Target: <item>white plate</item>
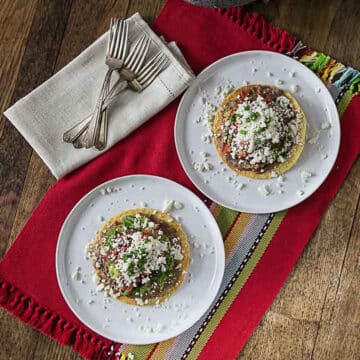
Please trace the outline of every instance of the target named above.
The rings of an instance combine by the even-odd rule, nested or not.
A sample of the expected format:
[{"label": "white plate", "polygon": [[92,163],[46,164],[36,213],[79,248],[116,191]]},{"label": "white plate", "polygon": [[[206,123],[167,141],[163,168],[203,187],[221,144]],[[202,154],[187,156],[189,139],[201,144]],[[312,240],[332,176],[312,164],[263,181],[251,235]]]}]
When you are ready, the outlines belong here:
[{"label": "white plate", "polygon": [[[222,237],[216,222],[205,204],[189,190],[174,182],[160,177],[141,175],[135,175],[114,179],[99,186],[91,191],[80,200],[70,213],[64,223],[59,236],[56,253],[56,268],[58,282],[65,300],[76,316],[91,329],[103,336],[117,342],[133,344],[147,344],[162,341],[178,335],[193,325],[208,309],[216,295],[222,280],[224,269],[224,251]],[[191,247],[191,263],[189,269],[190,274],[181,288],[162,306],[131,306],[112,299],[108,304],[103,293],[90,294],[97,288],[91,277],[93,272],[90,261],[85,258],[85,247],[102,225],[101,216],[106,219],[124,210],[143,206],[142,202],[146,202],[149,207],[162,210],[164,200],[178,200],[185,206],[180,210],[173,210],[172,215],[177,216],[188,236]],[[71,278],[79,265],[84,283]],[[122,189],[102,196],[100,190],[108,188]],[[94,300],[93,304],[88,304],[88,300]],[[157,331],[160,326],[164,326],[163,330]]]},{"label": "white plate", "polygon": [[[340,126],[338,114],[335,104],[329,92],[323,83],[314,73],[299,62],[283,55],[267,51],[249,51],[235,54],[224,58],[211,65],[202,72],[192,84],[184,95],[177,111],[175,127],[175,139],[178,155],[185,171],[196,187],[214,201],[224,206],[235,210],[253,213],[266,213],[279,211],[296,205],[311,195],[323,182],[333,166],[337,156],[340,142]],[[214,90],[217,86],[224,86],[228,80],[237,88],[244,86],[246,81],[250,84],[264,84],[275,85],[284,90],[290,90],[291,85],[298,85],[299,91],[294,95],[305,112],[308,124],[308,135],[316,129],[320,131],[318,142],[314,144],[306,143],[304,150],[297,164],[285,174],[285,182],[280,195],[276,179],[264,180],[251,180],[236,174],[224,165],[220,164],[220,159],[216,153],[214,145],[204,143],[200,137],[207,132],[207,128],[201,123],[197,123],[197,119],[202,116],[204,107],[201,100],[204,96],[217,106],[221,101],[221,96],[216,94]],[[194,169],[194,163],[200,163],[200,152],[205,152],[209,154],[209,162],[214,166],[212,170],[201,173]],[[304,184],[300,175],[301,170],[307,170],[315,174]],[[267,185],[272,192],[265,197],[259,193],[258,187],[263,184]],[[330,129],[322,130],[320,125],[328,120],[331,125]],[[235,188],[240,183],[244,183],[245,187],[240,191]],[[283,85],[277,85],[276,80],[283,80]],[[321,159],[325,154],[327,159]],[[223,173],[222,168],[227,168]],[[230,175],[231,181],[227,180]],[[304,192],[301,196],[299,191]],[[290,72],[294,74],[292,78]]]}]

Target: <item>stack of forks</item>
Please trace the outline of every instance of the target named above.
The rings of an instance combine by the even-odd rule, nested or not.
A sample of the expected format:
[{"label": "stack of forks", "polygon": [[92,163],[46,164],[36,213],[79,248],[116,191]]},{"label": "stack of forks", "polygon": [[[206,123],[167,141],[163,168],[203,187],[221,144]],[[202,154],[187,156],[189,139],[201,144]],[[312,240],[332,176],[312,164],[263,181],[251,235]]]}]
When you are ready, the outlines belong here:
[{"label": "stack of forks", "polygon": [[[108,115],[107,109],[126,87],[136,92],[140,92],[149,86],[167,65],[168,59],[166,55],[160,52],[147,61],[151,40],[147,34],[143,34],[133,45],[129,44],[128,35],[129,34],[127,21],[119,19],[112,19],[110,24],[109,37],[105,62],[108,67],[95,108],[92,114],[68,130],[62,135],[65,142],[72,143],[75,148],[90,148],[94,147],[99,150],[105,149],[107,141]],[[120,75],[120,80],[119,78],[110,89],[111,78],[114,71],[118,71]]]}]

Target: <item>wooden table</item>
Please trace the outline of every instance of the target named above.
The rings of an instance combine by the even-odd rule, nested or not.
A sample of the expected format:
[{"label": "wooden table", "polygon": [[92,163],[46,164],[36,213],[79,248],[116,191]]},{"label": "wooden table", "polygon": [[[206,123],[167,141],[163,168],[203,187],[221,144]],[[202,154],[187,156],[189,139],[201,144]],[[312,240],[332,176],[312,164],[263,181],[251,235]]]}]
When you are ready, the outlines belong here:
[{"label": "wooden table", "polygon": [[[360,359],[360,299],[359,295],[360,249],[360,209],[359,205],[360,183],[360,161],[358,160],[323,218],[322,222],[308,245],[289,278],[240,355],[239,359]],[[107,29],[110,17],[115,16],[126,17],[138,11],[151,23],[161,9],[164,0],[4,0],[0,0],[0,104],[1,112],[39,85],[75,57]],[[355,67],[360,68],[360,4],[358,0],[297,0],[271,0],[267,5],[259,2],[248,7],[263,14],[266,19],[296,35],[307,44]],[[12,125],[3,116],[0,121],[0,257],[5,253],[39,201],[55,180],[43,163]],[[0,359],[81,359],[68,347],[63,347],[0,310]]]}]

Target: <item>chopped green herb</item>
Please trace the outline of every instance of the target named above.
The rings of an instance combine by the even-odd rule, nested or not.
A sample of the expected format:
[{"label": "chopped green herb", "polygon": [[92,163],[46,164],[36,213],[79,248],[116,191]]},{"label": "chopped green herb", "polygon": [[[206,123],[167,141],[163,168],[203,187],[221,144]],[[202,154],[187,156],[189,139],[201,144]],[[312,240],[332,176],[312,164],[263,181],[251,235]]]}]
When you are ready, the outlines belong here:
[{"label": "chopped green herb", "polygon": [[263,127],[261,128],[255,132],[258,134],[263,133],[266,129],[266,127]]},{"label": "chopped green herb", "polygon": [[272,117],[270,116],[266,116],[265,119],[265,123],[268,124],[272,121]]},{"label": "chopped green herb", "polygon": [[245,105],[244,108],[244,110],[249,111],[250,110],[250,106],[249,105]]},{"label": "chopped green herb", "polygon": [[261,144],[261,140],[259,139],[255,139],[255,144],[257,145]]},{"label": "chopped green herb", "polygon": [[247,134],[247,131],[245,130],[240,130],[240,134],[245,135]]},{"label": "chopped green herb", "polygon": [[126,228],[130,229],[133,229],[134,227],[135,217],[131,216],[126,216],[123,218],[123,222],[126,227]]}]

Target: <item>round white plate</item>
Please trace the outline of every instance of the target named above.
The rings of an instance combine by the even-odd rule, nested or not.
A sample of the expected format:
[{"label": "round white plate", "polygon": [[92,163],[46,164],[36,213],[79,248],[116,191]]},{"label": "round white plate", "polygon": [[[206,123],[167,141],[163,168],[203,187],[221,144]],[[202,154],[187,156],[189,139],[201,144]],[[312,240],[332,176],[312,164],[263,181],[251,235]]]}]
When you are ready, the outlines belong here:
[{"label": "round white plate", "polygon": [[[299,62],[283,55],[267,51],[247,51],[228,56],[214,63],[204,70],[191,85],[184,95],[177,111],[175,127],[175,139],[178,155],[185,171],[196,187],[214,201],[226,207],[240,211],[254,213],[266,213],[279,211],[296,205],[311,195],[323,182],[333,166],[337,156],[340,142],[340,126],[338,114],[335,104],[327,88],[313,72]],[[313,144],[307,142],[298,163],[284,175],[284,183],[280,188],[277,179],[263,180],[252,180],[236,174],[220,162],[219,158],[212,143],[208,144],[202,141],[202,136],[209,133],[206,125],[198,118],[203,116],[204,108],[203,97],[215,105],[219,104],[223,97],[217,93],[216,88],[220,86],[225,86],[229,81],[236,88],[249,84],[265,84],[274,85],[285,90],[290,90],[294,85],[298,85],[298,90],[294,95],[305,112],[308,125],[308,138],[314,139],[314,133],[319,132],[318,140]],[[209,154],[208,161],[214,168],[208,171],[200,172],[194,169],[194,164],[201,162],[200,152],[205,152]],[[271,192],[267,197],[259,193],[258,187],[265,184]],[[310,171],[314,175],[305,182],[301,179],[301,171]],[[330,129],[322,129],[321,125],[327,122],[331,124]],[[236,189],[240,183],[245,184],[242,190]],[[278,84],[277,80],[282,80],[282,85]]]},{"label": "round white plate", "polygon": [[[216,222],[209,210],[201,200],[190,191],[177,183],[160,177],[141,175],[134,175],[114,179],[95,188],[82,198],[71,211],[64,223],[59,236],[56,253],[56,268],[58,282],[65,300],[76,316],[91,329],[103,336],[117,342],[132,344],[147,344],[162,341],[178,335],[193,325],[208,309],[216,295],[222,280],[224,269],[224,251],[222,237]],[[92,264],[85,256],[85,246],[89,243],[104,221],[101,217],[108,218],[126,209],[143,207],[143,201],[151,208],[162,210],[165,200],[177,200],[185,206],[180,210],[173,210],[171,214],[178,218],[189,238],[192,260],[185,283],[167,302],[157,306],[135,306],[125,304],[111,298],[107,298],[103,292],[95,292],[96,285],[92,280]],[[76,270],[80,266],[81,280],[76,280],[71,277]],[[105,195],[100,194],[106,188],[113,190]]]}]

